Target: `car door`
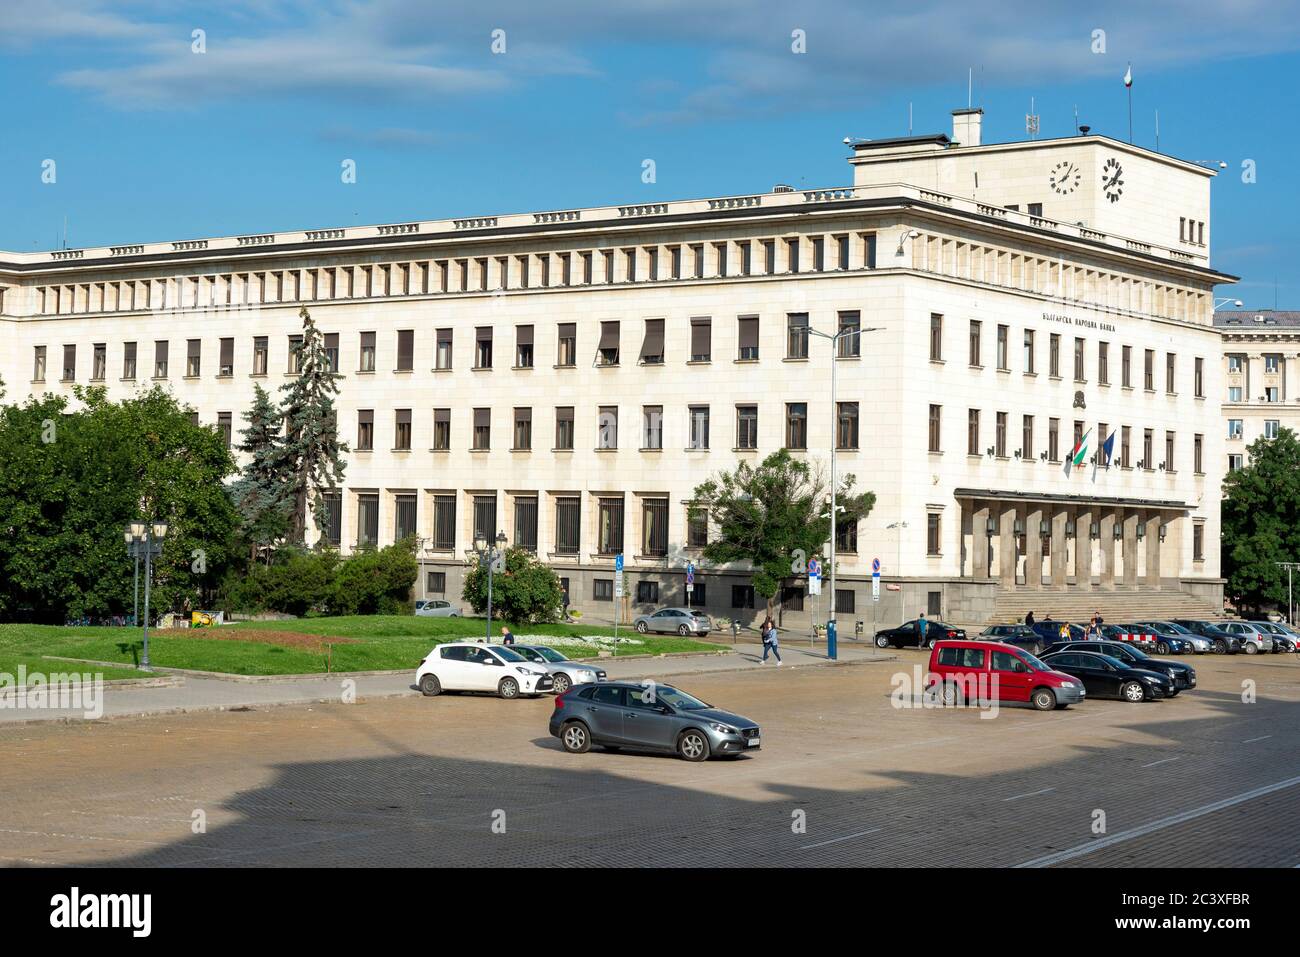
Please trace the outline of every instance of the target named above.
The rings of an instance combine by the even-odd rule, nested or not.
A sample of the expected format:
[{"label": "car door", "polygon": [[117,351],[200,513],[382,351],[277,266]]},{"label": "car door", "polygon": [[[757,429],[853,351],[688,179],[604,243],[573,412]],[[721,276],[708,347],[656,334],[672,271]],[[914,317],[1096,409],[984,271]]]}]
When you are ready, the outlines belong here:
[{"label": "car door", "polygon": [[485,648],[468,648],[466,657],[467,665],[467,680],[470,690],[487,691],[496,691],[499,681],[505,672],[502,661]]},{"label": "car door", "polygon": [[677,721],[674,714],[663,714],[662,705],[654,694],[652,685],[643,690],[625,689],[624,706],[622,713],[622,737],[628,744],[660,749],[670,749],[675,745]]},{"label": "car door", "polygon": [[1058,668],[1063,672],[1079,679],[1083,683],[1086,693],[1091,695],[1099,689],[1098,677],[1089,667],[1085,659],[1089,656],[1067,652],[1056,657],[1050,663],[1053,668]]},{"label": "car door", "polygon": [[[1087,659],[1085,666],[1091,674],[1096,694],[1105,696],[1118,697],[1123,678],[1120,672],[1107,662],[1097,657],[1084,654],[1083,658]],[[1088,693],[1093,693],[1090,687]]]},{"label": "car door", "polygon": [[623,712],[625,705],[625,688],[614,686],[598,686],[588,698],[584,699],[579,713],[586,721],[591,730],[593,738],[598,742],[613,743],[622,743],[624,739],[623,732]]},{"label": "car door", "polygon": [[990,687],[989,694],[1001,701],[1028,702],[1034,676],[1027,664],[1016,655],[1010,652],[993,650],[990,666],[990,682],[996,682],[996,688]]},{"label": "car door", "polygon": [[672,628],[670,621],[671,612],[667,610],[662,610],[653,614],[649,620],[649,630],[653,632],[661,633]]},{"label": "car door", "polygon": [[467,674],[469,667],[465,660],[468,649],[464,646],[443,646],[438,649],[438,656],[435,673],[442,687],[447,690],[470,690],[467,681]]}]

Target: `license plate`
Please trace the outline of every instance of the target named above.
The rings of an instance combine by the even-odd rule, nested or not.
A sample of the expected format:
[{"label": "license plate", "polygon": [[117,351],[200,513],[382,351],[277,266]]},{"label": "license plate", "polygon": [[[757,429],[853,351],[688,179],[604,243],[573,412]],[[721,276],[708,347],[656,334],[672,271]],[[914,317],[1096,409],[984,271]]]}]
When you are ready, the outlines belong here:
[{"label": "license plate", "polygon": [[761,738],[752,738],[747,740],[747,747],[756,747],[760,745]]}]

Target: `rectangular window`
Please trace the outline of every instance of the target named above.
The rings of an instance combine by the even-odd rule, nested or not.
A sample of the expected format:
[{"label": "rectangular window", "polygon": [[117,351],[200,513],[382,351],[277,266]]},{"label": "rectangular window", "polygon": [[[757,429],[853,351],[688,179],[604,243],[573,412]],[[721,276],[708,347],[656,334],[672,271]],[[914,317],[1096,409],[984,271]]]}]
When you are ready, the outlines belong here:
[{"label": "rectangular window", "polygon": [[1128,388],[1132,388],[1131,371],[1131,346],[1125,345],[1122,348],[1121,365],[1121,381],[1122,387]]},{"label": "rectangular window", "polygon": [[609,602],[613,601],[613,583],[612,579],[596,578],[592,580],[593,588],[593,600],[601,602]]},{"label": "rectangular window", "polygon": [[92,362],[92,380],[101,381],[106,378],[106,343],[98,343],[93,345]]},{"label": "rectangular window", "polygon": [[[861,320],[859,311],[840,311],[838,315],[838,344],[837,355],[842,358],[855,358],[861,355]],[[932,330],[932,350],[933,346],[933,328]],[[943,320],[939,316],[940,326]]]},{"label": "rectangular window", "polygon": [[478,451],[491,449],[491,441],[490,408],[474,408],[473,413],[473,442],[472,449]]},{"label": "rectangular window", "polygon": [[168,374],[168,362],[169,342],[165,340],[155,341],[155,361],[154,378],[166,378]]},{"label": "rectangular window", "polygon": [[128,342],[124,344],[123,370],[122,378],[132,380],[136,379],[137,369],[137,343],[133,342]]},{"label": "rectangular window", "polygon": [[299,335],[288,336],[288,364],[287,371],[291,374],[299,374],[302,370],[302,347],[303,337]]},{"label": "rectangular window", "polygon": [[1109,385],[1109,368],[1108,363],[1109,343],[1104,341],[1098,343],[1098,382],[1102,385]]},{"label": "rectangular window", "polygon": [[1033,459],[1034,436],[1034,415],[1022,415],[1022,442],[1021,455],[1023,460],[1030,461]]},{"label": "rectangular window", "polygon": [[1230,386],[1228,390],[1228,402],[1241,402],[1243,399],[1243,388],[1240,386]]},{"label": "rectangular window", "polygon": [[1032,375],[1035,371],[1035,331],[1027,328],[1024,332],[1024,345],[1023,352],[1024,372]]},{"label": "rectangular window", "polygon": [[687,527],[687,546],[691,548],[702,548],[708,544],[708,511],[703,508],[690,508],[688,512]]},{"label": "rectangular window", "polygon": [[1009,327],[1000,323],[997,328],[997,351],[996,358],[997,364],[996,368],[1000,371],[1009,371]]},{"label": "rectangular window", "polygon": [[[336,373],[339,369],[339,335],[335,333],[328,333],[323,336],[324,344],[324,354],[326,371]],[[222,340],[223,348],[226,340]]]},{"label": "rectangular window", "polygon": [[1153,459],[1153,430],[1149,429],[1144,429],[1143,436],[1143,455],[1141,465],[1145,470],[1152,470],[1154,466]]},{"label": "rectangular window", "polygon": [[1279,425],[1279,420],[1264,420],[1264,438],[1269,439],[1275,439],[1278,437]]},{"label": "rectangular window", "polygon": [[692,318],[691,323],[691,362],[711,362],[711,318]]},{"label": "rectangular window", "polygon": [[228,412],[219,412],[218,417],[217,426],[218,432],[221,437],[223,445],[227,450],[231,449],[233,432],[232,413]]},{"label": "rectangular window", "polygon": [[836,435],[837,449],[859,449],[859,404],[855,402],[839,402],[837,406],[837,430]]},{"label": "rectangular window", "polygon": [[1203,434],[1194,434],[1194,472],[1197,474],[1203,474]]},{"label": "rectangular window", "polygon": [[637,581],[636,602],[643,604],[657,604],[659,600],[659,583],[654,581],[644,580]]},{"label": "rectangular window", "polygon": [[743,360],[757,360],[759,356],[759,319],[755,316],[738,317],[738,359]]},{"label": "rectangular window", "polygon": [[[376,372],[376,332],[361,332],[360,337],[360,346],[358,371],[366,373]],[[256,339],[255,341],[255,372],[256,370]],[[265,362],[261,373],[265,374]]]},{"label": "rectangular window", "polygon": [[809,321],[807,313],[788,313],[787,318],[787,359],[807,359],[809,355]]},{"label": "rectangular window", "polygon": [[664,318],[645,319],[645,330],[640,359],[640,363],[648,365],[655,365],[662,364],[664,360]]},{"label": "rectangular window", "polygon": [[662,426],[663,416],[663,406],[643,406],[643,433],[642,450],[662,450],[663,432]]},{"label": "rectangular window", "polygon": [[734,609],[755,609],[755,591],[753,585],[732,585],[731,607]]},{"label": "rectangular window", "polygon": [[556,539],[555,546],[557,554],[573,556],[579,555],[581,518],[579,497],[556,497]]},{"label": "rectangular window", "polygon": [[433,451],[449,451],[451,446],[451,425],[450,418],[451,410],[447,408],[434,409]]},{"label": "rectangular window", "polygon": [[432,545],[435,550],[449,551],[455,549],[456,541],[456,495],[440,494],[433,497],[433,513],[434,519],[433,526]]},{"label": "rectangular window", "polygon": [[689,449],[709,449],[709,406],[692,406],[688,408],[689,420]]},{"label": "rectangular window", "polygon": [[598,347],[597,364],[604,366],[618,365],[619,361],[620,324],[617,320],[601,322],[601,335]]},{"label": "rectangular window", "polygon": [[598,449],[618,449],[618,406],[603,406],[598,408]]},{"label": "rectangular window", "polygon": [[642,546],[644,555],[652,557],[662,557],[668,554],[668,535],[669,503],[667,498],[649,498],[642,501]]},{"label": "rectangular window", "polygon": [[758,449],[758,407],[753,405],[736,406],[736,449],[749,450]]},{"label": "rectangular window", "polygon": [[397,358],[396,371],[413,371],[414,338],[414,330],[399,330],[397,334]]},{"label": "rectangular window", "polygon": [[537,550],[538,532],[538,500],[536,496],[516,496],[514,500],[514,546],[534,552]]},{"label": "rectangular window", "polygon": [[856,607],[855,600],[855,592],[851,589],[837,589],[835,593],[835,600],[836,612],[840,614],[855,614]]},{"label": "rectangular window", "polygon": [[1060,334],[1049,334],[1049,376],[1060,378]]},{"label": "rectangular window", "polygon": [[1227,437],[1230,439],[1240,439],[1243,435],[1243,419],[1228,419],[1228,432]]},{"label": "rectangular window", "polygon": [[394,496],[394,541],[399,542],[416,534],[417,528],[417,496],[413,493],[399,493]]},{"label": "rectangular window", "polygon": [[576,323],[559,323],[558,328],[558,337],[556,365],[560,367],[575,367],[577,354],[576,343]]},{"label": "rectangular window", "polygon": [[357,496],[358,505],[357,540],[357,548],[372,548],[376,546],[378,541],[379,521],[379,497],[377,493],[362,493]]},{"label": "rectangular window", "polygon": [[426,578],[426,586],[428,594],[437,595],[444,595],[446,592],[446,572],[428,571]]},{"label": "rectangular window", "polygon": [[1265,388],[1264,401],[1268,403],[1275,403],[1279,401],[1279,388],[1276,386],[1269,386]]},{"label": "rectangular window", "polygon": [[[47,351],[47,347],[43,345],[35,347],[34,352],[33,382],[44,382],[46,377]],[[128,376],[124,370],[123,378],[134,378],[133,374]]]},{"label": "rectangular window", "polygon": [[615,555],[623,552],[624,544],[623,522],[624,514],[624,500],[620,497],[603,497],[598,500],[598,552],[603,555]]},{"label": "rectangular window", "polygon": [[968,455],[981,455],[980,442],[980,410],[974,409],[968,409]]},{"label": "rectangular window", "polygon": [[1122,468],[1131,468],[1131,428],[1128,426],[1121,426],[1120,459],[1120,464]]},{"label": "rectangular window", "polygon": [[1194,361],[1194,398],[1205,398],[1204,383],[1204,358],[1197,357]]},{"label": "rectangular window", "polygon": [[1280,356],[1276,354],[1264,354],[1265,373],[1273,374],[1279,372],[1280,362]]},{"label": "rectangular window", "polygon": [[498,528],[496,508],[497,509],[496,495],[475,495],[472,497],[473,537],[474,542],[482,541],[495,544]]},{"label": "rectangular window", "polygon": [[1176,390],[1175,386],[1176,380],[1175,368],[1176,364],[1176,355],[1172,353],[1166,353],[1166,390],[1167,394],[1175,394]]},{"label": "rectangular window", "polygon": [[1154,350],[1148,349],[1144,351],[1144,389],[1147,391],[1154,391]]},{"label": "rectangular window", "polygon": [[436,330],[435,368],[439,370],[448,370],[453,368],[453,330],[449,328],[441,328]]},{"label": "rectangular window", "polygon": [[820,236],[812,237],[813,259],[813,269],[816,271],[824,271],[825,267],[825,250],[824,239]]},{"label": "rectangular window", "polygon": [[1175,433],[1172,431],[1166,431],[1165,436],[1165,456],[1164,463],[1166,471],[1172,472],[1176,471],[1175,462]]},{"label": "rectangular window", "polygon": [[574,407],[556,407],[556,416],[555,450],[573,450],[575,438],[574,413]]},{"label": "rectangular window", "polygon": [[[219,340],[219,361],[218,376],[223,377],[233,376],[234,355],[234,339],[230,337],[224,337]],[[335,337],[335,361],[337,358],[337,337]],[[337,371],[337,362],[331,367],[331,371]]]},{"label": "rectangular window", "polygon": [[1059,461],[1059,418],[1049,418],[1048,449],[1049,460],[1054,463]]},{"label": "rectangular window", "polygon": [[513,441],[512,450],[523,451],[531,450],[532,407],[522,408],[517,406],[514,410]]},{"label": "rectangular window", "polygon": [[783,609],[791,611],[803,611],[804,607],[805,589],[801,586],[784,586],[781,592],[781,602]]},{"label": "rectangular window", "polygon": [[943,316],[933,312],[930,317],[929,357],[931,361],[942,361],[942,338]]},{"label": "rectangular window", "polygon": [[1240,454],[1230,454],[1228,457],[1228,471],[1236,471],[1242,469],[1244,462],[1244,457]]},{"label": "rectangular window", "polygon": [[1204,527],[1203,523],[1193,523],[1193,557],[1194,561],[1204,561]]},{"label": "rectangular window", "polygon": [[837,522],[836,531],[836,548],[838,552],[856,553],[858,542],[858,523],[854,521]]},{"label": "rectangular window", "polygon": [[491,369],[493,364],[493,327],[476,327],[474,369]]},{"label": "rectangular window", "polygon": [[1244,360],[1244,356],[1236,354],[1228,355],[1228,373],[1239,373],[1243,370]]},{"label": "rectangular window", "polygon": [[932,404],[929,406],[928,429],[928,451],[933,452],[941,452],[941,406]]},{"label": "rectangular window", "polygon": [[189,339],[187,342],[187,356],[185,376],[189,378],[199,377],[201,369],[201,340],[197,339]]},{"label": "rectangular window", "polygon": [[320,529],[323,541],[330,546],[337,547],[341,544],[342,532],[342,493],[338,490],[321,492],[323,507],[323,517]]},{"label": "rectangular window", "polygon": [[410,409],[396,409],[395,416],[394,450],[401,451],[407,451],[411,450],[412,434],[412,418]]},{"label": "rectangular window", "polygon": [[982,322],[977,320],[971,320],[969,332],[969,366],[982,366],[982,344],[981,340],[982,330]]},{"label": "rectangular window", "polygon": [[788,265],[787,270],[788,273],[798,273],[800,270],[800,242],[798,238],[786,240]]},{"label": "rectangular window", "polygon": [[358,421],[357,442],[356,446],[358,451],[373,451],[374,424],[373,409],[358,410]]},{"label": "rectangular window", "polygon": [[807,448],[807,403],[786,403],[786,432],[785,447],[788,449],[803,450]]},{"label": "rectangular window", "polygon": [[936,556],[940,554],[941,534],[941,515],[934,513],[927,514],[927,554],[931,556]]},{"label": "rectangular window", "polygon": [[1007,413],[1000,411],[996,413],[995,422],[995,442],[994,447],[996,456],[1000,458],[1006,458],[1007,426]]}]

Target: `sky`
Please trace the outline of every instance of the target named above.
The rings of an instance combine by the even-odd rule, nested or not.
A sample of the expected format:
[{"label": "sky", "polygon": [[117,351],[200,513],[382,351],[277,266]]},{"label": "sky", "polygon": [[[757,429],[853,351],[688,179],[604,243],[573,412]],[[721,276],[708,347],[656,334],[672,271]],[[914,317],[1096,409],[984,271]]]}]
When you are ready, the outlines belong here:
[{"label": "sky", "polygon": [[[218,4],[160,0],[0,0],[0,249],[30,251],[61,247],[78,247],[752,193],[775,185],[832,186],[852,182],[842,139],[898,136],[913,133],[951,132],[950,110],[971,102],[984,108],[984,142],[1023,139],[1032,97],[1042,137],[1071,135],[1077,114],[1093,131],[1128,139],[1128,103],[1122,75],[1132,63],[1133,141],[1153,149],[1158,110],[1161,152],[1226,167],[1213,184],[1211,265],[1243,280],[1218,292],[1256,308],[1300,308],[1300,194],[1294,170],[1300,139],[1300,10],[1275,0],[1115,0],[982,4],[936,0],[889,3],[812,0],[479,0],[475,3],[404,0],[231,0]],[[356,182],[343,181],[350,160]],[[1248,161],[1256,181],[1242,181]]]}]

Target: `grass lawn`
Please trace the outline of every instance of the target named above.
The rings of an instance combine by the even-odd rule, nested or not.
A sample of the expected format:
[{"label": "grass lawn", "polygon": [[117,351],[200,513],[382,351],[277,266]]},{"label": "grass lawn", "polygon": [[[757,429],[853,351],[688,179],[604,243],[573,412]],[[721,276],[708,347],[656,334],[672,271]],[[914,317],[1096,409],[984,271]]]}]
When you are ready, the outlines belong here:
[{"label": "grass lawn", "polygon": [[[313,673],[338,672],[415,668],[434,645],[451,640],[484,636],[485,623],[482,619],[424,618],[413,616],[352,616],[233,624],[209,631],[150,634],[150,655],[153,666],[191,669],[246,675],[267,675]],[[138,662],[141,646],[140,629],[131,628],[0,625],[0,671],[11,656],[26,661],[30,671],[44,654],[121,663],[129,669]],[[595,657],[608,643],[598,644],[599,639],[612,636],[612,628],[587,625],[511,626],[517,637],[534,636],[537,641],[554,638],[560,651],[572,658]],[[619,654],[654,654],[695,651],[719,651],[718,645],[676,636],[640,636],[620,628],[620,639],[631,638],[640,644],[619,644]],[[230,640],[245,632],[251,640]],[[136,676],[135,672],[125,671],[116,677]],[[50,671],[51,661],[39,665]]]},{"label": "grass lawn", "polygon": [[[52,673],[87,672],[102,675],[104,680],[137,679],[142,676],[134,667],[102,668],[44,659],[42,655],[58,655],[68,657],[86,657],[82,655],[69,654],[64,649],[84,643],[87,635],[102,631],[98,628],[67,628],[21,625],[0,625],[0,673],[15,676],[20,665],[24,666],[28,674],[36,672],[47,675]],[[99,659],[107,661],[119,660],[116,656]],[[119,632],[127,629],[112,629]]]}]

